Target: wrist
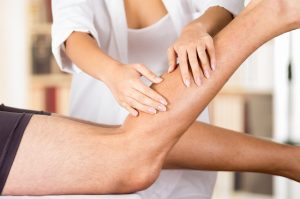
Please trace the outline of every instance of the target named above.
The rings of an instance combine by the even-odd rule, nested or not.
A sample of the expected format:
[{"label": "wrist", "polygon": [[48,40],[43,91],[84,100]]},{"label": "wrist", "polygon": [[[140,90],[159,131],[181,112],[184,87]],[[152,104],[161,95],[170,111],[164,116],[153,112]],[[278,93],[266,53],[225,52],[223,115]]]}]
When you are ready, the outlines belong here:
[{"label": "wrist", "polygon": [[194,31],[208,32],[207,28],[206,27],[203,23],[197,22],[193,22],[189,24],[183,28],[182,32],[183,34],[187,32]]},{"label": "wrist", "polygon": [[108,63],[104,63],[104,68],[106,69],[101,70],[101,71],[97,76],[97,78],[107,85],[108,85],[114,80],[117,73],[119,72],[122,65],[120,62],[114,60]]}]

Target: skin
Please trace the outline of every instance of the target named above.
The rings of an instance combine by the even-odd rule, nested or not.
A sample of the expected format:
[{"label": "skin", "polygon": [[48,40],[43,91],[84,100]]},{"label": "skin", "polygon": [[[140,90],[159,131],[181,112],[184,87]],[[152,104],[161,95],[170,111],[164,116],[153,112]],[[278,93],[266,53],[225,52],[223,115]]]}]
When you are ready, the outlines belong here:
[{"label": "skin", "polygon": [[[161,83],[162,79],[158,77],[152,72],[142,63],[122,63],[106,54],[97,43],[89,34],[80,32],[73,32],[66,41],[66,53],[71,60],[83,71],[96,79],[100,80],[106,84],[113,94],[117,102],[123,107],[133,116],[138,116],[139,112],[151,114],[156,114],[167,110],[166,106],[167,104],[166,99],[156,91],[144,85],[140,78],[143,75],[153,83]],[[187,63],[190,59],[194,78],[199,87],[204,76],[203,74],[208,74],[207,78],[212,71],[210,67],[211,62],[215,66],[215,53],[212,36],[219,31],[232,20],[231,14],[223,8],[219,7],[214,7],[209,9],[200,17],[187,25],[176,42],[168,49],[168,54],[170,65],[169,72],[174,71],[177,58],[182,72],[183,81],[188,87],[191,83],[191,76],[187,73],[190,67]],[[139,29],[153,25],[168,13],[161,0],[144,1],[140,0],[124,0],[128,28]],[[185,55],[189,51],[189,56],[193,56],[191,59]],[[201,62],[197,61],[198,54]]]},{"label": "skin", "polygon": [[[204,78],[210,78],[211,74],[216,68],[216,58],[214,44],[212,36],[216,35],[219,31],[225,27],[233,18],[229,12],[223,8],[219,7],[212,7],[203,15],[193,21],[184,28],[181,34],[177,40],[168,50],[168,57],[170,66],[168,72],[172,72],[176,67],[176,59],[180,65],[182,79],[186,86],[189,87],[191,83],[191,77],[197,85],[197,86],[201,86],[202,82]],[[191,76],[189,70],[193,71]]]},{"label": "skin", "polygon": [[[28,126],[25,133],[13,166],[3,192],[4,195],[85,194],[131,193],[149,187],[157,177],[162,167],[171,168],[208,169],[233,170],[261,172],[284,176],[300,182],[300,148],[287,146],[253,138],[227,130],[200,123],[196,124],[193,122],[197,116],[217,93],[232,74],[245,59],[258,47],[268,40],[280,34],[300,27],[300,6],[296,0],[270,0],[254,1],[232,23],[218,34],[214,39],[216,50],[218,68],[209,80],[205,80],[201,90],[193,83],[190,88],[185,88],[182,84],[178,83],[181,77],[179,69],[172,73],[164,75],[164,82],[152,88],[161,93],[169,100],[169,111],[152,116],[148,114],[141,114],[138,118],[129,116],[124,124],[117,128],[106,128],[59,117],[34,116]],[[230,157],[235,156],[235,160],[227,161],[230,159],[221,156],[226,154]],[[224,152],[222,146],[235,146]],[[209,134],[204,140],[201,135]],[[189,144],[190,149],[184,146],[185,144]],[[251,30],[251,37],[247,34]],[[205,143],[210,140],[211,144]]]}]

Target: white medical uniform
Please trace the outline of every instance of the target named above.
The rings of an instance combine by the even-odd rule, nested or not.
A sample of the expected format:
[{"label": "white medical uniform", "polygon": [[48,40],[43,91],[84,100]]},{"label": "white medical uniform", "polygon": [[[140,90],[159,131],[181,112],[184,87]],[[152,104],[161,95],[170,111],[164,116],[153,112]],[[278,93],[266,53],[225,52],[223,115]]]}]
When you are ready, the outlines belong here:
[{"label": "white medical uniform", "polygon": [[[123,0],[53,0],[53,13],[54,21],[52,29],[52,42],[53,53],[61,69],[73,74],[71,94],[71,106],[70,115],[74,117],[95,122],[107,124],[122,124],[128,114],[127,111],[118,105],[111,92],[104,83],[84,73],[78,68],[71,61],[66,55],[63,43],[73,31],[89,32],[94,38],[103,51],[122,63],[143,63],[159,76],[166,71],[168,67],[166,50],[174,42],[180,33],[181,29],[197,15],[201,14],[209,7],[218,5],[227,9],[235,15],[243,8],[243,0],[162,0],[168,12],[167,15],[154,24],[142,29],[136,30],[128,29],[127,24]],[[172,170],[162,171],[158,180],[148,189],[138,193],[143,199],[207,199],[211,198],[216,178],[216,172]],[[209,122],[208,111],[206,110],[196,119],[199,121]]]}]

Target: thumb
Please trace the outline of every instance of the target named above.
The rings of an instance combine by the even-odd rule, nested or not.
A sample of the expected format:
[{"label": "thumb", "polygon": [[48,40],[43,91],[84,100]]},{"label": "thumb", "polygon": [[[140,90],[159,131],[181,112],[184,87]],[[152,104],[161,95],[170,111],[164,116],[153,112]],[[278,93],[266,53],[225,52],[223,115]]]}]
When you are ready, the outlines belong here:
[{"label": "thumb", "polygon": [[150,70],[145,66],[141,64],[137,64],[134,66],[137,71],[142,75],[148,79],[152,82],[154,83],[158,83],[162,82],[163,79],[159,77]]},{"label": "thumb", "polygon": [[176,67],[176,53],[174,49],[175,48],[169,48],[167,53],[168,55],[168,60],[169,64],[168,73],[173,72]]}]

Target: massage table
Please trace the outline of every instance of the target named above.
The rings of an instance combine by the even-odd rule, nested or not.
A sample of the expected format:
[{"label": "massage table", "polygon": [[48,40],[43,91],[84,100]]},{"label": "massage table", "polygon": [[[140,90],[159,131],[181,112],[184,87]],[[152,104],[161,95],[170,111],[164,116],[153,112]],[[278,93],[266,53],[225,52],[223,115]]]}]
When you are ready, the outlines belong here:
[{"label": "massage table", "polygon": [[127,195],[75,195],[77,196],[73,195],[55,196],[0,196],[0,199],[142,199],[139,195],[135,194],[129,194]]}]

